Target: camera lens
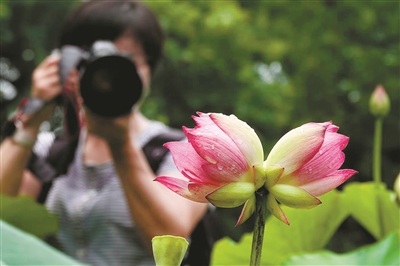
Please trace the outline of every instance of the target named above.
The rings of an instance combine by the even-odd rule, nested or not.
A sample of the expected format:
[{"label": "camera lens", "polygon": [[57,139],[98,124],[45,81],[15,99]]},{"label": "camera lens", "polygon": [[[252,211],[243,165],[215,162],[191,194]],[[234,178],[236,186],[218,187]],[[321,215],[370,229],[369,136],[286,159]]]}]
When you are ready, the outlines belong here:
[{"label": "camera lens", "polygon": [[86,107],[96,114],[103,117],[112,118],[120,117],[129,114],[134,106],[140,99],[142,95],[142,83],[140,78],[137,73],[134,63],[129,59],[125,57],[116,55],[112,55],[99,58],[88,64],[81,79],[81,95]]}]

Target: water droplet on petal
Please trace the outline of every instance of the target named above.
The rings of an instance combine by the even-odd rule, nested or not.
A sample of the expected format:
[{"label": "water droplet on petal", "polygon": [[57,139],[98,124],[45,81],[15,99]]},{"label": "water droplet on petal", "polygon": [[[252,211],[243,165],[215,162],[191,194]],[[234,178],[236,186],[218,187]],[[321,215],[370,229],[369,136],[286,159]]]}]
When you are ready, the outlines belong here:
[{"label": "water droplet on petal", "polygon": [[220,164],[217,165],[218,170],[222,171],[224,168],[224,166]]},{"label": "water droplet on petal", "polygon": [[204,158],[209,162],[212,164],[216,164],[218,162],[216,161],[212,158],[209,156],[205,155]]},{"label": "water droplet on petal", "polygon": [[236,166],[237,165],[232,164],[230,168],[231,171],[236,174],[239,172]]}]

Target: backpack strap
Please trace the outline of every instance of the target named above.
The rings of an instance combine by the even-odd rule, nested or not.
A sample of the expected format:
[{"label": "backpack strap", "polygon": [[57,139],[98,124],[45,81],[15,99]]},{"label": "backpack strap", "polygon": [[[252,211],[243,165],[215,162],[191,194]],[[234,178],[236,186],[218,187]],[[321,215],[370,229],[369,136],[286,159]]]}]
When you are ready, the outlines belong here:
[{"label": "backpack strap", "polygon": [[166,147],[162,146],[167,142],[172,141],[179,141],[184,139],[185,137],[184,133],[181,130],[170,128],[168,130],[154,137],[144,145],[142,149],[147,160],[150,166],[155,174],[159,168],[162,161],[166,155],[170,151]]},{"label": "backpack strap", "polygon": [[55,178],[66,173],[68,169],[69,165],[73,160],[78,141],[77,139],[69,141],[61,137],[55,137],[55,138],[48,152],[48,156],[44,158],[40,157],[33,153],[28,163],[28,169],[38,177],[42,182],[46,183],[53,180]]},{"label": "backpack strap", "polygon": [[50,149],[47,157],[43,158],[39,157],[33,153],[28,164],[28,168],[35,176],[39,178],[43,185],[39,195],[37,201],[42,204],[45,202],[48,193],[52,185],[53,180],[58,177],[67,173],[69,166],[73,160],[78,143],[78,139],[68,140],[61,137],[56,137]]}]

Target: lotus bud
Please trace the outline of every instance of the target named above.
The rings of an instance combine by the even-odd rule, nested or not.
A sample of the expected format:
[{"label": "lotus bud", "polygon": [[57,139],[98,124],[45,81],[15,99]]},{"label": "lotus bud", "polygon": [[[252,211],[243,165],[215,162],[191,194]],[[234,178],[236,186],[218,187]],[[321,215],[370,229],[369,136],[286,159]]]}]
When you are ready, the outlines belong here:
[{"label": "lotus bud", "polygon": [[387,93],[386,92],[382,85],[378,85],[372,94],[370,98],[370,103],[369,101],[370,108],[370,112],[376,117],[384,117],[389,113],[390,109],[390,100]]}]

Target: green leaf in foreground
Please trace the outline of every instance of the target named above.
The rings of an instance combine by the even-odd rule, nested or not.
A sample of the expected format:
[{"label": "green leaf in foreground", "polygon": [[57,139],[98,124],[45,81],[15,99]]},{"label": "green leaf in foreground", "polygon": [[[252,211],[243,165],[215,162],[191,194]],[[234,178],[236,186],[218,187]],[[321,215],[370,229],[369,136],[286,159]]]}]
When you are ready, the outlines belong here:
[{"label": "green leaf in foreground", "polygon": [[43,239],[47,235],[56,233],[58,230],[58,218],[56,215],[49,213],[45,206],[39,204],[27,196],[12,197],[4,195],[0,195],[1,218],[4,221],[24,231]]},{"label": "green leaf in foreground", "polygon": [[53,265],[76,265],[74,266],[84,265],[67,256],[66,255],[50,246],[38,238],[32,235],[22,231],[5,222],[0,220],[0,228],[2,235],[0,250],[1,258],[0,265]]},{"label": "green leaf in foreground", "polygon": [[181,265],[183,259],[185,254],[188,247],[188,243],[186,239],[182,237],[169,235],[165,235],[161,236],[157,236],[153,237],[152,241],[152,245],[153,255],[157,266],[177,266]]},{"label": "green leaf in foreground", "polygon": [[[322,250],[331,238],[337,229],[349,214],[348,209],[342,199],[340,192],[334,190],[320,197],[323,203],[321,205],[309,210],[305,210],[293,209],[282,206],[282,207],[292,225],[288,226],[272,216],[269,217],[266,223],[263,248],[261,261],[261,265],[279,265],[293,255]],[[245,234],[240,242],[236,243],[228,238],[224,238],[216,243],[213,250],[211,264],[214,265],[248,265],[250,256],[252,234]]]},{"label": "green leaf in foreground", "polygon": [[[347,204],[351,215],[367,230],[377,239],[381,239],[391,233],[400,229],[400,210],[396,202],[396,198],[394,192],[386,189],[383,183],[378,190],[375,183],[371,182],[364,182],[362,183],[354,182],[346,185],[343,192],[343,197]],[[381,208],[381,214],[378,213],[378,201]],[[380,227],[379,223],[382,223],[382,233]]]},{"label": "green leaf in foreground", "polygon": [[282,265],[319,265],[323,266],[328,265],[400,265],[400,245],[399,240],[400,236],[399,231],[391,234],[381,241],[371,245],[363,247],[348,253],[342,254],[338,254],[328,251],[323,251],[313,254],[307,254],[295,256],[286,261]]}]

